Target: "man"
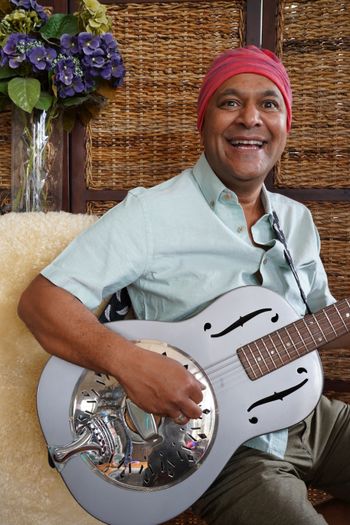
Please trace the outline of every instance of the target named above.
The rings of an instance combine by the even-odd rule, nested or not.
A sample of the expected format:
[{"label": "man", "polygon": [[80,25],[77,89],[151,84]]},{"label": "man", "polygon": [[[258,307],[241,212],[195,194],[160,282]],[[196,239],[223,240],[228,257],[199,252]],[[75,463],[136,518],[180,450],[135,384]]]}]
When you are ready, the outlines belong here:
[{"label": "man", "polygon": [[[308,309],[315,311],[333,302],[319,255],[319,239],[309,212],[304,206],[282,196],[266,192],[264,180],[283,152],[291,123],[291,91],[288,76],[283,66],[272,53],[251,46],[226,52],[215,60],[202,84],[198,104],[198,124],[204,151],[196,165],[175,178],[149,190],[139,188],[130,192],[126,200],[108,213],[94,226],[80,237],[30,285],[21,298],[18,312],[42,345],[51,353],[87,368],[105,371],[117,378],[130,398],[145,411],[172,418],[181,424],[200,415],[201,384],[176,361],[139,348],[102,326],[91,312],[105,297],[127,285],[136,316],[144,319],[179,320],[194,315],[223,293],[242,285],[262,285],[280,293],[302,317]],[[350,512],[345,502],[350,502],[350,464],[348,457],[350,438],[350,409],[346,404],[322,400],[314,413],[295,427],[251,440],[238,449],[213,485],[193,507],[209,523],[247,525],[255,524],[320,525],[327,522],[308,501],[305,483],[311,482],[328,490],[344,503],[327,516],[328,523],[349,524]],[[286,249],[291,253],[292,261],[289,266],[285,258]],[[299,287],[290,265],[298,271]],[[277,239],[275,227],[283,229]],[[284,235],[288,246],[283,245]]]}]

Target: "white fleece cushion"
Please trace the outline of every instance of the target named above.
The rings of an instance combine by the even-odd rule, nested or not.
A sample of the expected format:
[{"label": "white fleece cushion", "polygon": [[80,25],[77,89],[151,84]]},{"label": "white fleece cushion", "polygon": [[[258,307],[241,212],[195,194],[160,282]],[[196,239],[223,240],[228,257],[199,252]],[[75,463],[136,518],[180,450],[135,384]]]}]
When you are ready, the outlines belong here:
[{"label": "white fleece cushion", "polygon": [[77,504],[65,486],[59,474],[48,465],[46,445],[36,415],[36,388],[41,371],[49,356],[39,345],[17,315],[16,311],[19,298],[22,292],[30,282],[77,234],[96,221],[96,217],[81,214],[77,215],[61,212],[35,213],[10,213],[0,217],[0,492],[1,496],[0,513],[0,525],[91,525],[100,523]]}]

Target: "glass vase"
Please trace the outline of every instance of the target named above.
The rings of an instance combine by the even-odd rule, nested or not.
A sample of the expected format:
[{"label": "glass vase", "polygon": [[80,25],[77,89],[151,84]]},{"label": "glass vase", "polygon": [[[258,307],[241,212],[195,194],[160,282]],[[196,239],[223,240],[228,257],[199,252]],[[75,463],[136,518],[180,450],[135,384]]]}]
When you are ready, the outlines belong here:
[{"label": "glass vase", "polygon": [[12,166],[11,193],[12,211],[18,212],[41,211],[61,211],[62,203],[63,133],[62,119],[60,113],[56,111],[34,110],[30,113],[24,111],[14,106],[12,114]]}]

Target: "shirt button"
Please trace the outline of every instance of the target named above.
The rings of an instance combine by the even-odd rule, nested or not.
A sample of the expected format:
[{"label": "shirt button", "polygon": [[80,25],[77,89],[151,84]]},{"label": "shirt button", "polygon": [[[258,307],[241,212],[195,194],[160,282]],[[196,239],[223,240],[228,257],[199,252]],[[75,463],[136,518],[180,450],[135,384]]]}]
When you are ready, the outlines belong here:
[{"label": "shirt button", "polygon": [[266,258],[263,260],[263,264],[266,265],[268,261],[268,259]]},{"label": "shirt button", "polygon": [[213,208],[214,208],[215,204],[216,203],[212,200],[210,203],[210,207]]},{"label": "shirt button", "polygon": [[242,233],[244,230],[244,226],[239,226],[237,229],[237,231],[238,233]]}]

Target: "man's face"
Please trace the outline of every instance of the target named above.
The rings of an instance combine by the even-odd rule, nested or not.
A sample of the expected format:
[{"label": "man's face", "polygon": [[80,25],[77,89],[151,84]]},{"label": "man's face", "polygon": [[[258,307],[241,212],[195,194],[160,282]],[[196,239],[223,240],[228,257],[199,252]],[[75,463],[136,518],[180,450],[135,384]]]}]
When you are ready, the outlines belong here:
[{"label": "man's face", "polygon": [[211,98],[206,109],[201,137],[206,157],[209,163],[216,174],[227,187],[235,191],[240,190],[250,182],[261,184],[267,175],[280,157],[285,147],[287,136],[286,124],[287,118],[287,112],[282,94],[274,83],[261,75],[253,74],[239,74],[229,79],[221,85]]}]

